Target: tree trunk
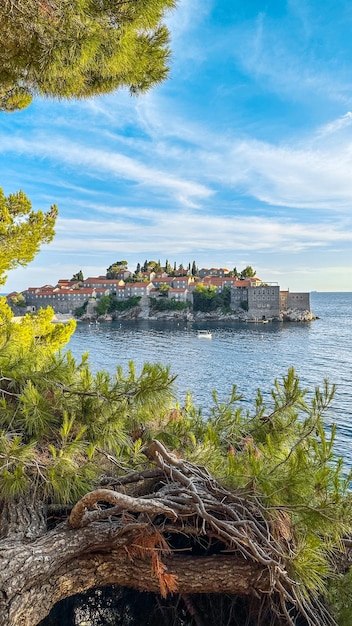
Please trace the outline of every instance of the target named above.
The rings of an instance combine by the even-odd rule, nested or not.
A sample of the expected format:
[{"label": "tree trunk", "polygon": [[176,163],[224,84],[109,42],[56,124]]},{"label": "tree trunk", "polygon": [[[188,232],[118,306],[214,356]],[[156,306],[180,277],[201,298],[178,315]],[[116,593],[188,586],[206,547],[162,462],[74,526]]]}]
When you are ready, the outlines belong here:
[{"label": "tree trunk", "polygon": [[[160,593],[160,586],[157,578],[152,575],[151,559],[131,558],[126,548],[131,542],[131,536],[120,523],[96,522],[85,528],[73,530],[66,524],[47,533],[30,544],[9,539],[0,541],[0,626],[33,626],[46,617],[55,603],[67,597],[94,587],[113,584],[150,592]],[[182,594],[211,593],[225,593],[237,595],[248,595],[256,592],[269,592],[270,583],[267,571],[262,567],[231,555],[224,554],[205,557],[171,555],[162,559],[168,573],[177,576],[177,592]]]}]

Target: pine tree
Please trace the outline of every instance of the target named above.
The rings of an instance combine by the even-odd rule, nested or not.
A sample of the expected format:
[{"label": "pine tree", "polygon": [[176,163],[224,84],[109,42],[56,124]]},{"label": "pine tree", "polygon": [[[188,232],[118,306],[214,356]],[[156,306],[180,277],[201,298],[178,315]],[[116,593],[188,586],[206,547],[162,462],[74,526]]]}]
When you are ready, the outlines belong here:
[{"label": "pine tree", "polygon": [[120,260],[115,262],[108,267],[106,271],[106,278],[111,279],[117,278],[118,274],[127,270],[128,266],[128,262],[125,260]]},{"label": "pine tree", "polygon": [[127,87],[131,94],[140,94],[167,78],[169,53],[168,42],[169,34],[162,22],[165,14],[175,6],[175,0],[68,0],[4,0],[0,5],[0,109],[9,112],[25,108],[36,95],[59,98],[85,98]]},{"label": "pine tree", "polygon": [[58,211],[54,204],[47,213],[33,210],[31,202],[22,191],[5,196],[0,187],[0,285],[5,283],[7,272],[19,266],[24,266],[34,258],[42,243],[48,243],[53,239],[55,222]]},{"label": "pine tree", "polygon": [[73,281],[81,282],[84,281],[84,278],[82,270],[80,270],[80,271],[73,275],[71,279]]},{"label": "pine tree", "polygon": [[241,271],[240,276],[241,279],[252,278],[255,276],[256,272],[251,266],[246,266],[246,268],[245,268]]}]

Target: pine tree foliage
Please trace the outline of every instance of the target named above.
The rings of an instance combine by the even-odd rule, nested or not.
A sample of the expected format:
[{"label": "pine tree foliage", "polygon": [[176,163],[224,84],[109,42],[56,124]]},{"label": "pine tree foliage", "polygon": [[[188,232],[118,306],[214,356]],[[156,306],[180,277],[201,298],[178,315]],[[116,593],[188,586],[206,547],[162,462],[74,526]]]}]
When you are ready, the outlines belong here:
[{"label": "pine tree foliage", "polygon": [[60,350],[68,340],[75,326],[74,321],[64,325],[52,323],[53,311],[49,309],[39,311],[38,315],[28,314],[18,323],[13,323],[6,304],[2,298],[0,314],[5,323],[1,326],[0,364],[1,368],[0,393],[0,457],[1,461],[0,480],[0,498],[6,499],[35,490],[37,498],[53,498],[58,502],[72,503],[92,487],[104,461],[111,452],[122,466],[129,467],[129,456],[136,458],[136,432],[143,431],[143,426],[157,411],[161,413],[169,408],[172,398],[171,386],[173,379],[168,368],[146,364],[138,375],[131,362],[127,375],[119,367],[114,377],[104,371],[92,376],[86,356],[77,364],[69,352],[64,353]]},{"label": "pine tree foliage", "polygon": [[0,5],[0,109],[9,112],[25,108],[36,95],[61,98],[85,98],[127,87],[132,94],[140,94],[167,78],[169,53],[168,43],[169,33],[163,22],[164,15],[176,5],[174,0],[42,0],[4,0]]},{"label": "pine tree foliage", "polygon": [[46,214],[41,211],[33,211],[31,203],[27,196],[21,191],[5,196],[0,187],[0,284],[4,284],[6,277],[6,272],[20,266],[24,266],[32,260],[39,250],[41,244],[49,243],[53,239],[54,233],[54,227],[58,211],[54,204]]},{"label": "pine tree foliage", "polygon": [[282,381],[276,381],[271,394],[271,404],[265,403],[259,389],[257,394],[254,412],[244,411],[241,395],[234,386],[228,402],[219,402],[217,393],[213,392],[214,405],[205,417],[189,400],[168,423],[167,431],[156,434],[171,447],[182,450],[184,455],[199,465],[204,465],[230,489],[241,492],[247,499],[260,498],[278,534],[287,542],[289,557],[289,570],[293,578],[297,580],[308,597],[318,598],[327,594],[335,583],[334,564],[336,555],[344,551],[342,538],[350,536],[352,529],[351,473],[344,472],[343,460],[336,457],[334,450],[336,426],[332,425],[328,435],[324,423],[325,413],[332,401],[335,389],[326,381],[310,395],[301,385],[292,367]]}]

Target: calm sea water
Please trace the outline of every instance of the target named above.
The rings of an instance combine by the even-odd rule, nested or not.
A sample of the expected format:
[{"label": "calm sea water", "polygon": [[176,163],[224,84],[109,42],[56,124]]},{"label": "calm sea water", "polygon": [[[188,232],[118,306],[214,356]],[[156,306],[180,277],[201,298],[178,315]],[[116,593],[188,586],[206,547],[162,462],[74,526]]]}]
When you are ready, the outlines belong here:
[{"label": "calm sea water", "polygon": [[[249,324],[233,322],[189,323],[159,322],[153,321],[109,322],[91,326],[79,323],[68,347],[76,357],[88,350],[93,371],[104,369],[114,373],[118,364],[126,368],[130,359],[135,362],[138,371],[146,361],[170,365],[173,373],[177,374],[176,391],[181,404],[187,390],[191,392],[195,403],[206,411],[212,401],[211,392],[216,389],[221,399],[225,399],[235,383],[250,407],[259,386],[264,393],[264,397],[270,402],[270,392],[275,378],[281,378],[292,365],[300,377],[302,384],[312,390],[326,378],[337,385],[335,398],[326,418],[327,426],[333,422],[338,424],[336,451],[345,457],[347,464],[352,466],[352,293],[312,293],[311,299],[312,311],[320,318],[310,323],[289,323]],[[211,340],[197,338],[197,329],[209,328],[213,334]]]}]

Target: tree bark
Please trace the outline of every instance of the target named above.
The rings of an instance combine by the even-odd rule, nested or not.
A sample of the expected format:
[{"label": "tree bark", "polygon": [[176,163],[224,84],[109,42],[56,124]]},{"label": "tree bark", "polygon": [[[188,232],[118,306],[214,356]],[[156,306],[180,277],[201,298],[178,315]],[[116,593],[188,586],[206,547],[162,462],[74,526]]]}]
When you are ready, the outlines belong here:
[{"label": "tree bark", "polygon": [[[158,579],[152,575],[150,559],[132,559],[126,550],[132,539],[126,527],[119,522],[96,522],[87,527],[78,529],[71,529],[65,524],[30,543],[8,539],[0,541],[0,626],[33,626],[46,617],[55,603],[69,596],[95,587],[113,584],[150,592],[161,593]],[[242,596],[270,591],[269,573],[260,565],[249,562],[230,554],[200,557],[188,555],[162,557],[168,573],[177,576],[177,593],[185,594],[206,593],[225,593]]]},{"label": "tree bark", "polygon": [[46,507],[42,501],[33,501],[31,497],[26,498],[20,497],[13,501],[1,503],[0,516],[0,539],[7,538],[30,540],[34,539],[46,532]]}]

